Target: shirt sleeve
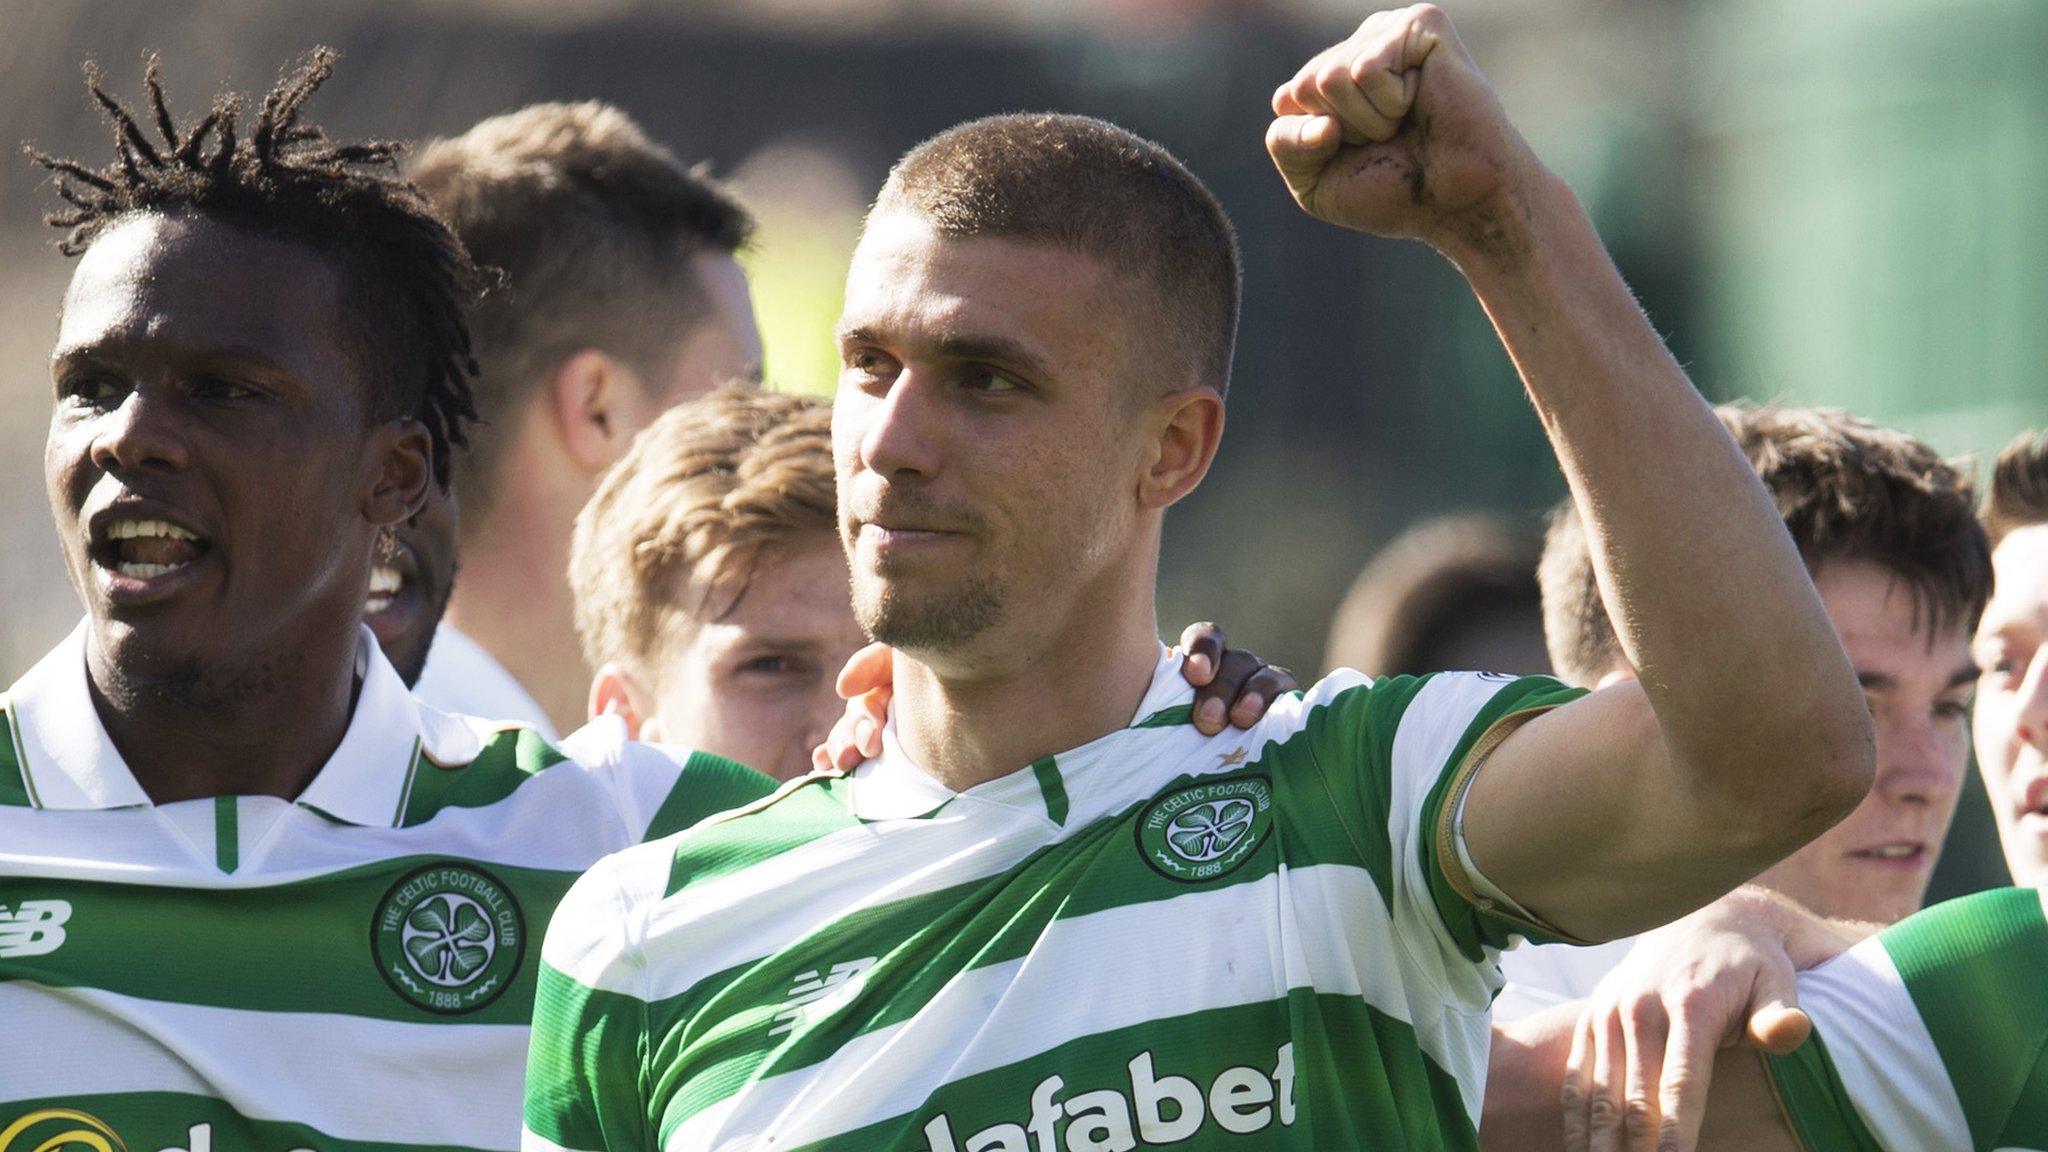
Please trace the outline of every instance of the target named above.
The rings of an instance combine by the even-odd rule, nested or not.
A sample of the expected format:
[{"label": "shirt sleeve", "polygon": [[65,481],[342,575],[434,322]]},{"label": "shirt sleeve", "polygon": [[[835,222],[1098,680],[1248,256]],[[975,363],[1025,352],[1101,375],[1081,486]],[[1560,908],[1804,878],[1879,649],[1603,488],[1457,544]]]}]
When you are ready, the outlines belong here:
[{"label": "shirt sleeve", "polygon": [[628,909],[615,873],[614,858],[608,858],[577,882],[558,907],[546,933],[538,979],[524,1094],[522,1152],[652,1152],[655,1148],[646,1108],[644,980],[637,953],[629,944]]},{"label": "shirt sleeve", "polygon": [[1815,1022],[1814,1038],[1789,1056],[1767,1058],[1773,1085],[1789,1125],[1817,1152],[1943,1148],[1980,1150],[2048,1147],[2048,996],[2042,989],[2048,966],[2048,920],[2036,889],[2002,889],[1945,903],[1912,916],[1800,979],[1800,1002]]},{"label": "shirt sleeve", "polygon": [[1465,962],[1483,963],[1518,936],[1546,942],[1565,938],[1475,893],[1458,860],[1455,810],[1464,785],[1486,754],[1520,722],[1585,694],[1547,677],[1518,678],[1484,673],[1442,673],[1421,677],[1394,677],[1368,683],[1354,673],[1338,673],[1312,689],[1309,730],[1318,765],[1330,780],[1339,804],[1358,815],[1387,849],[1387,889],[1394,891],[1397,928],[1405,912]]}]

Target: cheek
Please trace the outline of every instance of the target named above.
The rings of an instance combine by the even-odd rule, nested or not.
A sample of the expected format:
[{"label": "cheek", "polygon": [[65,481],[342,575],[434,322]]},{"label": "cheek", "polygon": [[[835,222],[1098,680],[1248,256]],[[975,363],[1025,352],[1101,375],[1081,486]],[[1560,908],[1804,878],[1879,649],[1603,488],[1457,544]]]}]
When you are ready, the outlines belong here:
[{"label": "cheek", "polygon": [[2016,715],[2009,700],[2002,694],[1980,701],[1974,712],[1971,725],[1975,756],[1987,786],[1996,789],[2010,771],[2017,752],[2015,723]]}]

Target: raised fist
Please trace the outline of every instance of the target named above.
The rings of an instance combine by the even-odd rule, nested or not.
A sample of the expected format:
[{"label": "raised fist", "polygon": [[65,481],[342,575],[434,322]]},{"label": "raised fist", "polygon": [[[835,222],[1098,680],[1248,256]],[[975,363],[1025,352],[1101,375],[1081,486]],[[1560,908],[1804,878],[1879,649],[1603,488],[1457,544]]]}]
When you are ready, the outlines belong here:
[{"label": "raised fist", "polygon": [[1431,4],[1372,14],[1352,36],[1312,58],[1272,97],[1276,119],[1266,133],[1267,148],[1296,201],[1310,214],[1340,225],[1380,235],[1419,238],[1446,249],[1487,242],[1515,210],[1516,196],[1542,166],[1505,116],[1492,89],[1471,61],[1445,14]]}]

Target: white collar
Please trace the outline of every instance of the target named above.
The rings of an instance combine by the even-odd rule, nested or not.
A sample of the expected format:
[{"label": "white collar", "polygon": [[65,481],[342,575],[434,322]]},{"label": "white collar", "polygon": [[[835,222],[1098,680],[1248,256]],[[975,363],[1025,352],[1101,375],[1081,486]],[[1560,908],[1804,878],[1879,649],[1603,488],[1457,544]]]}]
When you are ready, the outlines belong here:
[{"label": "white collar", "polygon": [[[893,702],[884,728],[882,754],[855,769],[851,800],[855,815],[867,820],[898,819],[929,814],[960,795],[1053,814],[1052,809],[1081,799],[1081,793],[1094,789],[1101,774],[1090,770],[1107,759],[1133,729],[1174,721],[1159,714],[1192,702],[1193,690],[1181,674],[1183,656],[1162,644],[1151,682],[1128,726],[1105,734],[1078,747],[1052,755],[957,794],[931,776],[904,751],[897,736],[895,708]],[[1049,773],[1066,799],[1056,801],[1049,793]]]},{"label": "white collar", "polygon": [[[108,736],[92,702],[85,657],[88,624],[83,622],[8,691],[23,773],[40,808],[84,810],[147,806],[149,799]],[[421,744],[428,720],[364,626],[358,638],[357,667],[363,680],[344,739],[295,803],[349,824],[384,827],[395,826]]]}]

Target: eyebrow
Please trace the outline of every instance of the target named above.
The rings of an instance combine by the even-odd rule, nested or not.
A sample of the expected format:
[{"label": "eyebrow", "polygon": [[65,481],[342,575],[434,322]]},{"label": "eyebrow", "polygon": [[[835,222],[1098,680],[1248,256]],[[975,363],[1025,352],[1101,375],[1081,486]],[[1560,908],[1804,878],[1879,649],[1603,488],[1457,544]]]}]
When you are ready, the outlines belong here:
[{"label": "eyebrow", "polygon": [[[1028,374],[1044,373],[1042,358],[1022,342],[1002,337],[983,335],[941,335],[912,341],[926,354],[952,360],[993,361],[1007,363]],[[858,326],[840,330],[837,337],[840,344],[874,344],[879,346],[888,344],[874,329]]]},{"label": "eyebrow", "polygon": [[[1882,691],[1896,688],[1898,684],[1897,678],[1888,673],[1858,670],[1857,675],[1858,684],[1865,690]],[[1981,674],[1981,668],[1972,660],[1959,665],[1952,673],[1943,691],[1974,683]]]},{"label": "eyebrow", "polygon": [[[172,346],[171,356],[189,367],[195,365],[202,369],[224,366],[251,369],[265,373],[297,375],[295,371],[265,349],[249,345],[230,345],[219,347],[191,349]],[[50,362],[52,369],[79,364],[95,365],[111,369],[118,368],[130,352],[135,341],[117,338],[56,347],[52,352]]]}]

